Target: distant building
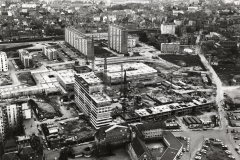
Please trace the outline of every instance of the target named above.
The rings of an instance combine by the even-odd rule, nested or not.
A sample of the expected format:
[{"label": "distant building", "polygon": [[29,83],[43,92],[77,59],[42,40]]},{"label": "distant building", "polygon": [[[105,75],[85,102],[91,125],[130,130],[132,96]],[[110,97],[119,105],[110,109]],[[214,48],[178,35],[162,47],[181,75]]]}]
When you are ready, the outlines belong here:
[{"label": "distant building", "polygon": [[180,14],[184,14],[184,11],[182,10],[173,10],[173,14],[174,16],[178,16]]},{"label": "distant building", "polygon": [[187,34],[183,35],[180,39],[180,45],[196,45],[196,40],[197,38],[193,35],[195,34]]},{"label": "distant building", "polygon": [[199,2],[199,0],[190,0],[190,4],[198,4]]},{"label": "distant building", "polygon": [[198,7],[195,7],[191,6],[189,7],[188,8],[188,12],[193,12],[194,14],[197,10],[198,12]]},{"label": "distant building", "polygon": [[19,57],[21,61],[24,66],[24,68],[29,68],[33,67],[33,62],[32,57],[27,50],[23,49],[19,49],[21,50],[18,50],[19,54]]},{"label": "distant building", "polygon": [[128,32],[125,27],[124,27],[117,25],[111,24],[110,26],[109,24],[108,33],[108,46],[109,48],[114,50],[118,52],[123,54],[127,54],[128,52]]},{"label": "distant building", "polygon": [[5,71],[3,72],[8,71],[8,60],[7,56],[5,52],[0,51],[0,61],[1,59],[0,64],[0,71]]},{"label": "distant building", "polygon": [[176,25],[173,23],[163,23],[165,24],[161,24],[161,34],[170,34],[175,35]]},{"label": "distant building", "polygon": [[220,41],[220,45],[225,48],[228,49],[235,48],[236,47],[237,49],[237,42],[235,41]]},{"label": "distant building", "polygon": [[94,59],[94,45],[92,39],[92,37],[87,36],[83,33],[73,27],[66,27],[65,30],[65,41],[78,50],[83,54],[87,56],[90,59]]},{"label": "distant building", "polygon": [[43,46],[43,50],[42,48],[43,53],[49,60],[53,60],[57,59],[57,57],[58,51],[53,47],[55,46]]},{"label": "distant building", "polygon": [[161,53],[163,53],[174,54],[179,53],[180,49],[180,43],[162,43],[161,46]]}]

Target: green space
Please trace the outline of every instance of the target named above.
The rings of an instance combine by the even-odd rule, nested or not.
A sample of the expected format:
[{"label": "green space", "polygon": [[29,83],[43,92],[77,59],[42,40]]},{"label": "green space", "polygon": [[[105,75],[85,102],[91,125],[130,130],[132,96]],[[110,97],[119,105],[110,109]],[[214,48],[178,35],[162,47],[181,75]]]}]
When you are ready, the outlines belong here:
[{"label": "green space", "polygon": [[10,74],[8,74],[0,73],[0,86],[11,85],[12,84],[12,80],[10,76]]},{"label": "green space", "polygon": [[96,57],[100,58],[104,58],[106,54],[106,57],[115,57],[115,55],[108,51],[99,46],[94,46],[94,53]]},{"label": "green space", "polygon": [[31,86],[35,86],[36,84],[30,72],[25,72],[17,74],[17,76],[19,80],[22,84],[25,84]]},{"label": "green space", "polygon": [[184,67],[200,67],[203,69],[201,70],[206,70],[201,61],[199,56],[197,55],[159,55],[159,57],[163,59],[176,65],[178,65]]}]

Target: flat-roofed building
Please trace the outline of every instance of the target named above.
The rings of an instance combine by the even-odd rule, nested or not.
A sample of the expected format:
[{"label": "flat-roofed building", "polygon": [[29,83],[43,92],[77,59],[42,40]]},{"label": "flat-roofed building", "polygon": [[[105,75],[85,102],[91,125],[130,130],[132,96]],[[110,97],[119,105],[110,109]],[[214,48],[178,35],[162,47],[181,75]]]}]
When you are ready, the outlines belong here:
[{"label": "flat-roofed building", "polygon": [[161,46],[161,52],[163,53],[174,54],[179,53],[180,47],[180,43],[162,43]]},{"label": "flat-roofed building", "polygon": [[5,52],[0,51],[0,71],[5,71],[3,72],[8,71],[8,60],[7,56]]},{"label": "flat-roofed building", "polygon": [[[127,72],[126,73],[127,81],[132,81],[136,82],[147,81],[152,80],[157,77],[157,70],[143,63],[125,63],[121,64],[118,64],[108,65],[107,74],[107,80],[111,83],[119,83],[123,82],[123,78],[124,76],[122,70]],[[100,68],[101,71],[105,70],[103,69],[105,68]]]},{"label": "flat-roofed building", "polygon": [[114,50],[118,52],[123,54],[127,54],[128,52],[128,32],[126,28],[118,25],[112,24],[110,26],[109,24],[108,31],[108,46],[109,48]]},{"label": "flat-roofed building", "polygon": [[57,55],[58,53],[57,49],[54,48],[54,46],[43,46],[43,50],[42,48],[43,53],[49,60],[53,60],[57,59]]},{"label": "flat-roofed building", "polygon": [[24,66],[24,68],[29,68],[33,66],[33,64],[32,57],[27,50],[23,49],[19,49],[18,51],[19,53],[19,57],[21,61]]},{"label": "flat-roofed building", "polygon": [[78,50],[83,54],[87,56],[90,59],[94,59],[94,45],[92,39],[92,37],[88,36],[87,36],[83,33],[73,27],[66,27],[65,30],[65,41]]},{"label": "flat-roofed building", "polygon": [[65,90],[68,91],[74,90],[74,83],[75,81],[74,74],[76,74],[76,72],[74,70],[70,69],[66,70],[61,70],[57,71],[57,79],[58,81]]},{"label": "flat-roofed building", "polygon": [[112,108],[116,108],[115,107],[120,104],[113,103],[111,98],[103,92],[103,88],[102,81],[93,73],[95,72],[91,72],[87,73],[75,74],[75,83],[74,87],[75,95],[75,101],[77,106],[82,110],[84,114],[90,118],[90,121],[94,127],[98,129],[99,127],[108,125],[112,120],[111,114]]},{"label": "flat-roofed building", "polygon": [[175,35],[176,25],[173,23],[163,23],[165,24],[161,24],[161,34],[170,34]]}]

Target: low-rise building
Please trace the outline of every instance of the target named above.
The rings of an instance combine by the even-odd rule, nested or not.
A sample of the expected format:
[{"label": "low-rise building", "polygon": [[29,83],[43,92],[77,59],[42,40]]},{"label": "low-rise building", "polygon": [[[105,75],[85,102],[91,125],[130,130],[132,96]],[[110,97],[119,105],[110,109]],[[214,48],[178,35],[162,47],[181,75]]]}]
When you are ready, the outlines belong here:
[{"label": "low-rise building", "polygon": [[98,145],[113,145],[113,146],[130,142],[131,134],[130,129],[126,124],[122,125],[114,124],[115,125],[111,125],[99,128],[95,134],[95,141],[97,144]]},{"label": "low-rise building", "polygon": [[161,46],[161,52],[163,53],[174,54],[179,53],[180,47],[180,43],[162,43]]},{"label": "low-rise building", "polygon": [[76,72],[74,70],[70,69],[66,70],[61,70],[57,71],[57,75],[58,75],[57,79],[62,87],[67,91],[75,90],[74,89],[74,83],[75,81],[74,74],[76,74]]}]

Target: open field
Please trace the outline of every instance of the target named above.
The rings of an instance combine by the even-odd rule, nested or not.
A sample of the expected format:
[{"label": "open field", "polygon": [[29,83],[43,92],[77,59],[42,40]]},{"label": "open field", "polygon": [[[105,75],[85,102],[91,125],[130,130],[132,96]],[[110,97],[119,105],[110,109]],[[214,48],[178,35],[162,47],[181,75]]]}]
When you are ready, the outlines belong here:
[{"label": "open field", "polygon": [[80,139],[85,138],[93,136],[93,135],[95,132],[95,130],[86,122],[82,120],[76,120],[74,121],[70,121],[66,122],[66,125],[64,125],[64,131],[63,129],[61,133],[58,133],[66,136],[77,136],[79,140]]},{"label": "open field", "polygon": [[202,68],[202,70],[206,70],[201,61],[199,56],[197,55],[159,55],[159,57],[174,64],[181,66],[181,64],[186,64],[182,66],[190,67],[194,67],[198,66]]},{"label": "open field", "polygon": [[26,84],[27,85],[32,86],[36,85],[35,81],[34,81],[30,72],[25,72],[17,74],[17,76],[19,80],[22,84]]},{"label": "open field", "polygon": [[223,84],[223,85],[228,86],[230,85],[229,82],[230,79],[233,79],[233,76],[236,75],[240,75],[240,66],[224,65],[220,65],[216,66],[212,66],[215,71],[221,80]]}]

